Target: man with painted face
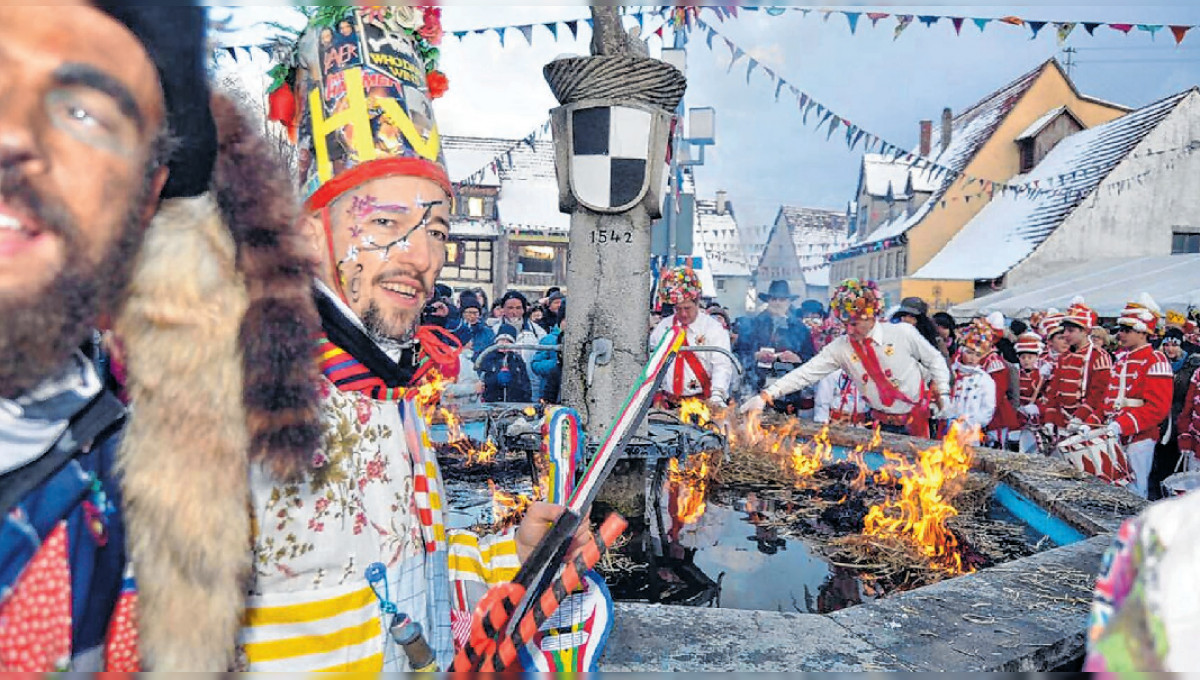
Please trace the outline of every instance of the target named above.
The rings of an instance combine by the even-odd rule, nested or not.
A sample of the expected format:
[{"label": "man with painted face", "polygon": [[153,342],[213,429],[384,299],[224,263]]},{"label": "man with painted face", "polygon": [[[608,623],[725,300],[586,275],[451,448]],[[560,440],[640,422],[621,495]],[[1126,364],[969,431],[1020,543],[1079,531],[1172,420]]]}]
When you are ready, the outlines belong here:
[{"label": "man with painted face", "polygon": [[[437,10],[404,7],[346,8],[316,15],[298,41],[294,62],[299,65],[280,87],[294,88],[299,110],[281,112],[312,127],[298,130],[300,144],[312,145],[314,165],[300,168],[305,204],[304,226],[312,252],[320,258],[316,297],[323,332],[318,340],[323,445],[299,482],[255,473],[251,480],[255,561],[242,636],[243,667],[255,671],[408,671],[416,661],[388,630],[407,618],[419,624],[440,668],[448,668],[470,625],[470,613],[491,584],[510,579],[562,509],[534,503],[517,530],[484,537],[448,529],[443,515],[446,495],[426,426],[430,395],[420,397],[419,388],[438,375],[451,376],[458,370],[457,342],[446,330],[418,326],[421,311],[430,299],[446,257],[452,192],[435,127],[425,138],[412,123],[408,109],[415,89],[428,96],[424,76],[433,64],[398,69],[394,42],[424,42],[423,35],[439,35]],[[322,25],[346,21],[386,34],[388,41],[363,41],[361,59],[326,79],[317,68],[317,36]],[[372,137],[371,117],[377,113],[403,132],[401,147]],[[350,141],[339,171],[329,161],[328,139],[337,136]],[[408,97],[367,96],[387,85]]]},{"label": "man with painted face", "polygon": [[[929,437],[930,404],[937,404],[940,411],[946,411],[950,373],[940,354],[910,324],[880,324],[884,301],[874,282],[849,279],[838,285],[831,302],[831,310],[846,324],[846,334],[827,345],[812,359],[761,392],[742,406],[742,413],[758,411],[778,399],[816,383],[839,368],[847,372],[872,410],[872,418],[886,431]],[[927,390],[925,376],[929,376],[936,389],[936,394]]]}]

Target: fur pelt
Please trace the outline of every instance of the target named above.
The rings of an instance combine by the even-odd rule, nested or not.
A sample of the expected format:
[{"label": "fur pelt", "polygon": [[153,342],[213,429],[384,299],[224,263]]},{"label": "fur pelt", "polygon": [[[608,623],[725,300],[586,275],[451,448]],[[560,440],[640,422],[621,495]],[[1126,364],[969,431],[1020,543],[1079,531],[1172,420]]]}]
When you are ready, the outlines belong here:
[{"label": "fur pelt", "polygon": [[287,175],[268,150],[252,120],[225,99],[214,98],[220,149],[212,192],[199,198],[164,201],[147,231],[125,302],[115,321],[115,331],[124,344],[132,412],[119,455],[124,490],[129,552],[138,584],[139,651],[144,669],[162,671],[224,671],[232,668],[253,556],[248,484],[249,465],[260,462],[282,479],[294,476],[309,462],[318,442],[316,372],[311,339],[320,326],[311,297],[312,270],[294,233],[295,206]]},{"label": "fur pelt", "polygon": [[250,518],[248,508],[247,432],[242,404],[242,369],[237,337],[248,298],[236,265],[234,242],[211,196],[165,201],[146,233],[126,302],[114,328],[125,345],[129,394],[133,407],[119,455],[124,490],[128,548],[138,584],[139,651],[144,669],[163,671],[225,671],[231,666],[251,561]]},{"label": "fur pelt", "polygon": [[310,464],[321,437],[318,424],[317,365],[313,358],[313,335],[321,328],[311,293],[316,263],[305,259],[303,242],[296,230],[297,203],[289,175],[259,132],[261,126],[225,98],[217,97],[213,105],[220,135],[215,182],[217,199],[238,247],[238,265],[248,284],[249,303],[240,331],[245,381],[243,391],[250,441],[250,462],[263,464],[280,480],[296,479]]}]

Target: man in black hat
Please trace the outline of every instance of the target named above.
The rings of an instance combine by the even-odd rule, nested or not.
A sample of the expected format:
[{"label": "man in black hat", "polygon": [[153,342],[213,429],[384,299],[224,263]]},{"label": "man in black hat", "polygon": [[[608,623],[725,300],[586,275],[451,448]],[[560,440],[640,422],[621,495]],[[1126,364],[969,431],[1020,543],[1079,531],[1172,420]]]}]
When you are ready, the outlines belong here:
[{"label": "man in black hat", "polygon": [[[735,350],[747,371],[747,386],[756,392],[761,390],[774,375],[775,363],[789,364],[788,368],[793,368],[815,355],[810,332],[803,322],[789,314],[792,301],[799,297],[791,294],[787,280],[772,281],[767,291],[758,295],[759,299],[767,304],[767,308],[750,322],[748,331],[739,335]],[[801,406],[801,395],[790,396],[789,404],[795,407]]]}]

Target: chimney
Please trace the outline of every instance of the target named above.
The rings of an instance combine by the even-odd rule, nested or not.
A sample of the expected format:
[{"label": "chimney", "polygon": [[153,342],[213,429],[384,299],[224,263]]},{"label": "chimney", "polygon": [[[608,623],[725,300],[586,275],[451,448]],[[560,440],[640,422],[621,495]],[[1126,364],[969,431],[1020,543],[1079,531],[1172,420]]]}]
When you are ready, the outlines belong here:
[{"label": "chimney", "polygon": [[919,124],[919,155],[923,157],[928,157],[931,152],[932,120],[922,120]]},{"label": "chimney", "polygon": [[723,190],[718,190],[716,193],[716,215],[724,215],[727,210],[727,192]]},{"label": "chimney", "polygon": [[952,129],[952,113],[950,107],[943,108],[941,126],[941,147],[943,150],[949,147],[951,141]]}]

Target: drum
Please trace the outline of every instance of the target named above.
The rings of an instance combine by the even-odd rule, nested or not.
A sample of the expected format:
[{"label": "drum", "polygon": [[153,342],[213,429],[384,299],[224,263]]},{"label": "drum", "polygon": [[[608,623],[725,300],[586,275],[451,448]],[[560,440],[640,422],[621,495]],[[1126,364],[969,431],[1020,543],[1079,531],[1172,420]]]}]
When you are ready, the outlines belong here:
[{"label": "drum", "polygon": [[1057,449],[1060,455],[1077,469],[1116,486],[1128,486],[1133,480],[1132,471],[1120,442],[1113,434],[1103,428],[1097,428],[1065,438],[1058,444]]},{"label": "drum", "polygon": [[1180,496],[1200,488],[1200,472],[1180,472],[1171,475],[1163,480],[1162,485],[1164,496]]}]

